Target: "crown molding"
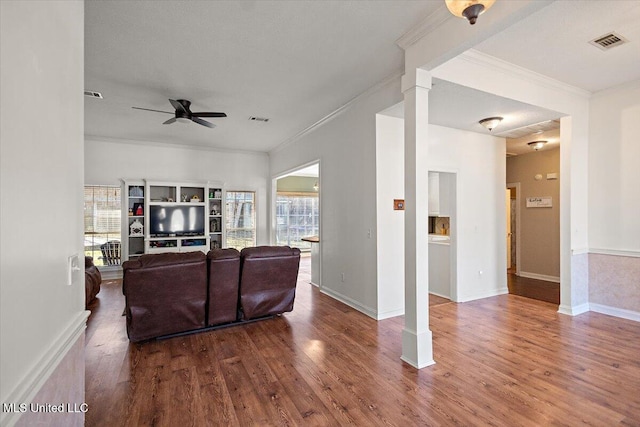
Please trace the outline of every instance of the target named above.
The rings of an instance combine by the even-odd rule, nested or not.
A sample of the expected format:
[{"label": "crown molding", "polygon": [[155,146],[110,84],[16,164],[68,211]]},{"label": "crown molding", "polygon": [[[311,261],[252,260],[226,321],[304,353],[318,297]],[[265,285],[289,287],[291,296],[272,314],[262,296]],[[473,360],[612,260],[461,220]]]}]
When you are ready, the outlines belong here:
[{"label": "crown molding", "polygon": [[592,96],[591,92],[559,81],[541,74],[473,49],[471,49],[457,56],[458,59],[488,68],[493,69],[493,71],[515,76],[533,83],[570,94],[584,99],[588,99]]},{"label": "crown molding", "polygon": [[276,153],[284,149],[306,135],[348,110],[356,104],[391,83],[401,78],[403,72],[399,71],[390,75],[375,85],[369,88],[352,99],[343,105],[311,125],[286,140],[268,152],[270,154]]},{"label": "crown molding", "polygon": [[396,44],[401,48],[405,50],[425,36],[435,31],[444,23],[453,17],[443,2],[442,5],[416,25],[409,30],[399,38],[396,40]]}]

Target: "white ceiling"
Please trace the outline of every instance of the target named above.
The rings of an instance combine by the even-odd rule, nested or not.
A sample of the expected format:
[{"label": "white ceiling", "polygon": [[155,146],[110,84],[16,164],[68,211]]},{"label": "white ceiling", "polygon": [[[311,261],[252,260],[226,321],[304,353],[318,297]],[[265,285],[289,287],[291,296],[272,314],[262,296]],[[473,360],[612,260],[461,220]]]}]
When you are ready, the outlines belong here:
[{"label": "white ceiling", "polygon": [[[85,133],[90,136],[204,146],[227,149],[267,151],[289,139],[387,77],[402,70],[403,53],[394,40],[444,4],[440,1],[346,1],[298,2],[276,1],[212,2],[111,2],[87,1],[85,8],[85,89],[102,92],[104,100],[85,98]],[[595,91],[640,78],[640,1],[569,1],[559,0],[476,46],[479,51],[583,89]],[[438,80],[430,93],[430,121],[435,124],[486,133],[476,121],[494,114],[506,119],[493,133],[506,137],[524,126],[559,118],[560,114]],[[192,111],[225,111],[230,117],[210,120],[218,126],[213,130],[194,124],[161,125],[171,115],[130,109],[134,106],[172,112],[167,98],[185,98],[192,101]],[[629,39],[630,43],[603,52],[587,42],[611,30]],[[270,118],[268,123],[248,121],[250,115]]]},{"label": "white ceiling", "polygon": [[[268,151],[311,125],[374,85],[403,68],[403,51],[394,43],[404,32],[441,6],[440,2],[418,1],[241,1],[128,1],[87,1],[85,8],[85,88],[103,93],[104,100],[86,98],[85,134],[94,136],[207,146],[228,149]],[[190,123],[185,124],[161,125],[171,115],[135,110],[133,106],[173,112],[167,98],[192,100],[192,111],[223,111],[229,118],[209,120],[218,126],[212,129]],[[249,121],[250,115],[270,118],[268,123]]]},{"label": "white ceiling", "polygon": [[[613,86],[640,79],[640,1],[609,0],[605,1],[577,1],[559,0],[474,47],[479,51],[557,80],[592,92],[596,92]],[[616,32],[628,39],[629,43],[604,51],[590,44],[590,41],[611,32]]]}]

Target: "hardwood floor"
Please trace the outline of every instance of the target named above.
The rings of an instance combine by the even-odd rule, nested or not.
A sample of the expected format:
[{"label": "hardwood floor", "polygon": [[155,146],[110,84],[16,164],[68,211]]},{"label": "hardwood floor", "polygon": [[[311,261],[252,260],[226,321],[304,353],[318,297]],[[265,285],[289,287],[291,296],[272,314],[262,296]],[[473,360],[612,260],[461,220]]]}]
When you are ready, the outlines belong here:
[{"label": "hardwood floor", "polygon": [[508,288],[510,294],[531,298],[552,303],[556,305],[560,305],[560,285],[557,283],[546,281],[522,277],[516,275],[512,272],[508,272],[507,275]]},{"label": "hardwood floor", "polygon": [[300,273],[294,312],[269,320],[171,339],[140,344],[128,343],[122,311],[124,302],[119,281],[105,283],[88,324],[86,346],[86,376],[87,426],[318,425],[322,426],[351,425],[447,425],[544,426],[549,425],[640,426],[640,323],[589,312],[574,318],[557,314],[555,305],[510,294],[461,304],[447,303],[430,306],[430,318],[436,364],[418,371],[400,361],[402,317],[377,322],[319,292],[308,283],[307,271]]}]

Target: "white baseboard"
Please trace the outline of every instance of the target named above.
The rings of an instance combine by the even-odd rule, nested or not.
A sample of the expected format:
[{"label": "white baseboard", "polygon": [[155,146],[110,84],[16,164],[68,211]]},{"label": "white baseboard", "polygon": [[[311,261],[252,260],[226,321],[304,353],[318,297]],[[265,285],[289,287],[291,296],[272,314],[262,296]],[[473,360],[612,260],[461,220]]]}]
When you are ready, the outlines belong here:
[{"label": "white baseboard", "polygon": [[534,273],[521,271],[519,275],[519,276],[538,280],[547,281],[556,283],[560,283],[560,277],[554,276],[545,275]]},{"label": "white baseboard", "polygon": [[584,313],[589,311],[589,305],[590,304],[586,303],[581,305],[575,306],[560,305],[558,311],[558,313],[571,316],[576,316]]},{"label": "white baseboard", "polygon": [[460,303],[473,301],[475,300],[492,297],[500,295],[508,294],[508,288],[504,287],[499,289],[481,293],[461,296],[454,302],[460,302]]},{"label": "white baseboard", "polygon": [[118,268],[109,267],[111,268],[107,268],[99,269],[101,276],[103,280],[111,280],[122,279],[123,277],[123,271],[121,267],[116,267]]},{"label": "white baseboard", "polygon": [[398,309],[396,310],[389,311],[382,313],[378,313],[376,319],[377,320],[382,320],[390,318],[404,315],[405,313],[404,309]]},{"label": "white baseboard", "polygon": [[[84,332],[86,328],[86,322],[90,312],[88,311],[82,311],[73,319],[67,327],[44,353],[40,359],[25,376],[17,387],[8,394],[5,403],[20,403],[31,402],[57,367]],[[0,415],[0,425],[13,425],[22,414],[11,412],[2,412]]]},{"label": "white baseboard", "polygon": [[330,289],[324,287],[320,289],[320,292],[325,294],[341,302],[374,319],[377,319],[377,315],[376,311],[369,307],[367,307],[352,299],[348,297]]},{"label": "white baseboard", "polygon": [[429,293],[442,298],[451,299],[451,297],[450,295],[446,295],[440,294],[439,293],[430,291]]},{"label": "white baseboard", "polygon": [[594,303],[589,303],[590,311],[617,317],[626,319],[638,322],[640,322],[640,312],[618,308]]}]

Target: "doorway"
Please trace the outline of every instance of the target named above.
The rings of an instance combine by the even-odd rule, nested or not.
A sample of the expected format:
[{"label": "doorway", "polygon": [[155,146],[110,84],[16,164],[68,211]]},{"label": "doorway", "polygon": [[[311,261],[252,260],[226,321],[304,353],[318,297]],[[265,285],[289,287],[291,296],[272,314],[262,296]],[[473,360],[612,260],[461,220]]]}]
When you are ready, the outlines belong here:
[{"label": "doorway", "polygon": [[321,254],[320,249],[320,224],[321,220],[320,195],[320,163],[317,161],[312,163],[301,166],[273,179],[272,186],[272,242],[276,245],[284,245],[301,249],[303,261],[307,258],[310,263],[310,283],[320,287]]},{"label": "doorway", "polygon": [[519,196],[518,191],[519,183],[512,184],[507,184],[505,201],[506,211],[506,230],[507,264],[507,273],[519,274],[518,264],[519,258],[518,243],[519,237],[518,228],[519,222],[518,218],[519,214]]}]

